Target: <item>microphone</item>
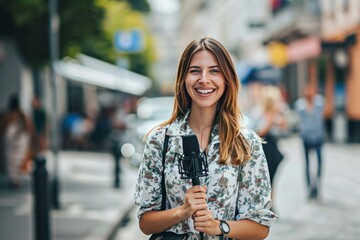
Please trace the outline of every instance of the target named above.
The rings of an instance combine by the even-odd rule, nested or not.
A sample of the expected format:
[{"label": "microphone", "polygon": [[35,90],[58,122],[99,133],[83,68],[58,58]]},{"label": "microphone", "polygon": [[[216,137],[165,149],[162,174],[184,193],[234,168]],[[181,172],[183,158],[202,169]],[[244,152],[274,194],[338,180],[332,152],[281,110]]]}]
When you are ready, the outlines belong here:
[{"label": "microphone", "polygon": [[205,152],[200,153],[200,149],[198,141],[196,135],[192,134],[193,135],[188,135],[182,136],[183,148],[183,155],[178,155],[179,172],[181,176],[181,179],[192,179],[192,186],[200,185],[199,177],[203,177],[208,175],[208,166]]},{"label": "microphone", "polygon": [[[178,157],[179,173],[181,175],[181,179],[192,179],[192,186],[200,185],[200,181],[199,177],[203,177],[208,175],[208,166],[205,151],[202,153],[200,153],[200,147],[196,135],[192,134],[193,135],[188,135],[182,136],[183,148],[183,155],[176,154],[175,157]],[[204,239],[203,232],[200,232],[200,240]]]}]

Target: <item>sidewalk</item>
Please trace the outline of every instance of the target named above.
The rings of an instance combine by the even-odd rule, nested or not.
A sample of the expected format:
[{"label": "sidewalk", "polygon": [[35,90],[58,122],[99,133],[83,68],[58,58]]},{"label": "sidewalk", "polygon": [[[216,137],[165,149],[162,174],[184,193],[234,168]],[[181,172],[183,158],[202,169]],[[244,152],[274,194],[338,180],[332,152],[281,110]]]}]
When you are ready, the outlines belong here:
[{"label": "sidewalk", "polygon": [[[114,168],[114,160],[110,154],[81,152],[60,152],[59,159],[60,199],[61,206],[61,210],[51,210],[50,215],[50,232],[53,238],[57,240],[78,240],[82,239],[91,240],[105,240],[109,238],[126,212],[133,204],[133,199],[131,195],[133,192],[137,170],[131,166],[127,161],[122,161],[122,173],[121,177],[122,183],[122,187],[118,189],[113,188]],[[1,182],[0,195],[0,231],[1,239],[8,240],[27,240],[34,239],[33,227],[33,199],[31,187],[31,179],[29,175],[25,182],[25,186],[18,190],[9,190],[6,186],[3,178]],[[47,167],[50,177],[52,176],[53,164],[51,156],[48,156]]]},{"label": "sidewalk", "polygon": [[[280,148],[285,154],[285,159],[281,164],[275,180],[274,193],[274,207],[279,217],[277,221],[272,228],[268,240],[287,240],[291,239],[298,240],[356,240],[360,239],[360,210],[359,206],[360,198],[360,193],[359,189],[360,181],[359,175],[360,165],[360,144],[343,144],[325,143],[323,150],[323,170],[322,189],[320,193],[321,197],[319,201],[308,201],[306,193],[304,164],[301,140],[296,137],[284,139],[280,142]],[[317,163],[315,155],[311,155],[313,161],[310,161],[311,165]]]}]

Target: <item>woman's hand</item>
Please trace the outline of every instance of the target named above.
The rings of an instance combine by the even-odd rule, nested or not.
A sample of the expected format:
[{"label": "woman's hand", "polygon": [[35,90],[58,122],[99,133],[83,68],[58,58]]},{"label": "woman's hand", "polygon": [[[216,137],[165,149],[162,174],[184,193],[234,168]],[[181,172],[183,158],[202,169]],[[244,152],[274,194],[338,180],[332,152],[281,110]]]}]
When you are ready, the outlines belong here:
[{"label": "woman's hand", "polygon": [[184,218],[188,218],[192,217],[195,212],[199,210],[205,209],[207,208],[206,197],[206,186],[193,186],[187,190],[184,203],[181,207],[182,215],[183,213]]},{"label": "woman's hand", "polygon": [[208,209],[204,209],[202,210],[196,211],[193,216],[195,229],[196,230],[200,232],[203,232],[209,235],[219,235],[222,233],[219,227],[220,222],[217,220],[213,218],[212,212]]}]

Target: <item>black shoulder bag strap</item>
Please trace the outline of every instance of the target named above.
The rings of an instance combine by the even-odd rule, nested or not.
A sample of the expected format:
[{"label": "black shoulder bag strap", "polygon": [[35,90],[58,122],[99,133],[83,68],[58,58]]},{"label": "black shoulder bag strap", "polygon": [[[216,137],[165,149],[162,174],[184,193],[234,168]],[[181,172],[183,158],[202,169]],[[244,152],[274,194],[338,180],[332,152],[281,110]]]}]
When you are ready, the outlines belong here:
[{"label": "black shoulder bag strap", "polygon": [[[236,222],[236,217],[239,213],[238,202],[237,202],[240,196],[240,190],[242,182],[241,172],[242,168],[242,164],[240,164],[238,172],[238,185],[239,183],[237,197],[236,203],[235,214],[233,221],[234,219]],[[231,238],[224,238],[228,240],[234,240]],[[223,236],[222,239],[224,239]]]},{"label": "black shoulder bag strap", "polygon": [[165,157],[167,152],[169,136],[166,134],[167,130],[166,128],[165,132],[165,136],[163,148],[162,155],[162,167],[163,165],[162,174],[161,185],[162,197],[161,210],[165,210],[166,208],[166,196],[165,179]]},{"label": "black shoulder bag strap", "polygon": [[[242,177],[241,173],[242,169],[242,162],[239,166],[238,178],[238,182],[239,186],[238,187],[237,200],[238,201],[239,197],[240,197],[240,193],[242,181]],[[236,216],[239,214],[238,203],[238,202],[237,202],[236,203],[235,215],[234,220],[236,220]]]}]

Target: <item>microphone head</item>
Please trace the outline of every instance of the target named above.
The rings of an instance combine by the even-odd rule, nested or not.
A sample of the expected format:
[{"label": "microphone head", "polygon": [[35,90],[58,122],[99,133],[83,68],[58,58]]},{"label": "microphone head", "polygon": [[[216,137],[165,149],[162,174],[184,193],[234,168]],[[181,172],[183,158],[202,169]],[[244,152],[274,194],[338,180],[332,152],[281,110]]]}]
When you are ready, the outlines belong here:
[{"label": "microphone head", "polygon": [[186,135],[182,136],[183,146],[183,155],[177,155],[178,162],[179,166],[179,172],[182,179],[193,179],[205,176],[207,176],[208,172],[208,168],[206,156],[205,154],[200,154],[200,147],[196,135]]},{"label": "microphone head", "polygon": [[183,152],[185,157],[187,157],[191,155],[192,153],[199,154],[200,154],[200,147],[196,135],[192,134],[193,135],[188,135],[182,136],[183,148]]}]

